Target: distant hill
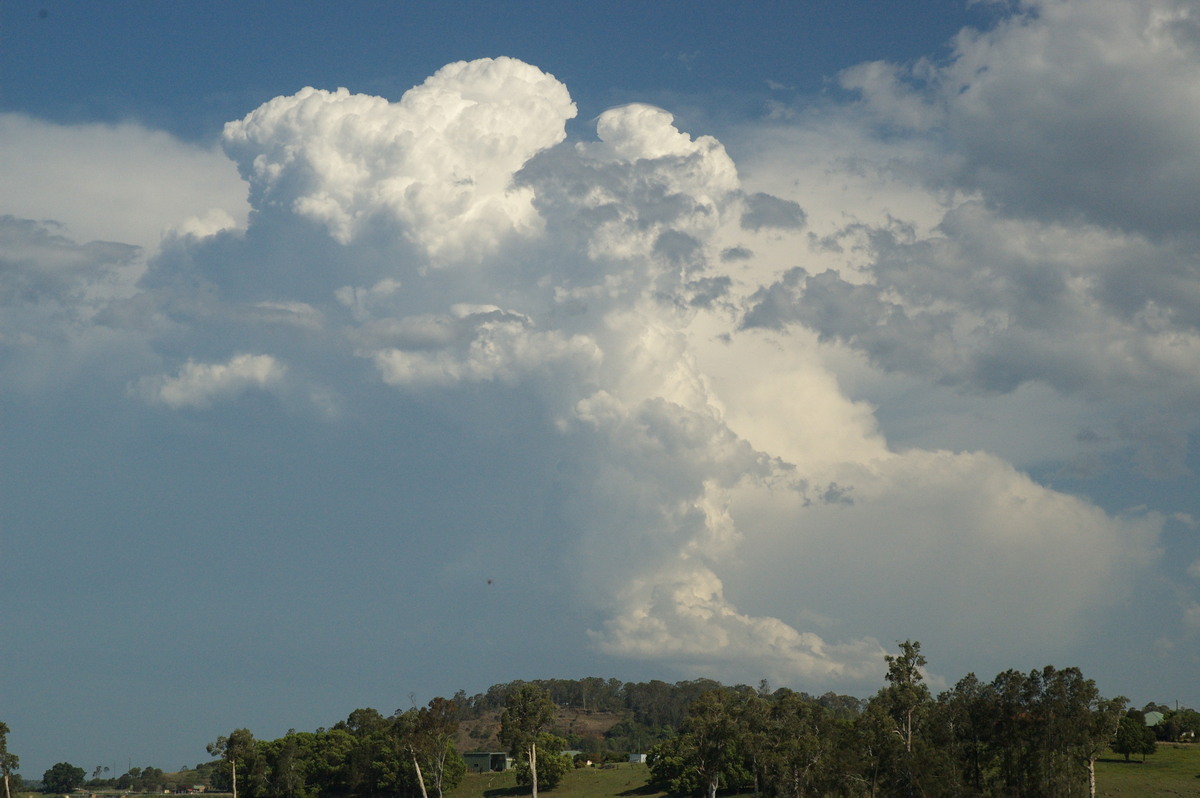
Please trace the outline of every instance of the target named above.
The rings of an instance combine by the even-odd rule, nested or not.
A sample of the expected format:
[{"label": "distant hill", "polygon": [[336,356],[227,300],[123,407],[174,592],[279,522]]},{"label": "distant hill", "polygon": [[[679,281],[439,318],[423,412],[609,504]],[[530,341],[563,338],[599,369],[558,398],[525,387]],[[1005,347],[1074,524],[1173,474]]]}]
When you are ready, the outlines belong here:
[{"label": "distant hill", "polygon": [[[607,712],[559,707],[552,732],[567,739],[575,747],[583,740],[594,740],[597,748],[602,747],[605,736],[616,724],[631,717],[631,712]],[[480,717],[462,721],[460,725],[456,745],[461,752],[486,750],[491,751],[504,750],[504,746],[498,741],[501,725],[499,712],[487,712]]]}]

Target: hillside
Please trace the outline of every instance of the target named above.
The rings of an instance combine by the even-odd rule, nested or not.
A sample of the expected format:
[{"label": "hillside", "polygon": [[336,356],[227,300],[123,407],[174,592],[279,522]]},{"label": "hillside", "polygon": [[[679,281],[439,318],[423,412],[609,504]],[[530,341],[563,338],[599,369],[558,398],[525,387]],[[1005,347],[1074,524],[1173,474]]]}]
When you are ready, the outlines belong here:
[{"label": "hillside", "polygon": [[[606,732],[622,720],[627,718],[629,713],[604,712],[560,707],[552,731],[572,742],[587,740],[602,741]],[[456,745],[460,751],[503,750],[504,746],[499,742],[500,712],[489,712],[478,718],[467,720],[460,723]]]}]

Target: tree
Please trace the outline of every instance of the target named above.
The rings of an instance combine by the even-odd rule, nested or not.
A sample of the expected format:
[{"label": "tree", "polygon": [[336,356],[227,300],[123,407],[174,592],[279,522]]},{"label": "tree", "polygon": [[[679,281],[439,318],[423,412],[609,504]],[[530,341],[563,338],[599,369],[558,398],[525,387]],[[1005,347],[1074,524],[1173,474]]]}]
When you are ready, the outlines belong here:
[{"label": "tree", "polygon": [[83,784],[86,776],[83,768],[74,766],[66,762],[59,762],[43,774],[43,791],[49,793],[58,793],[67,794]]},{"label": "tree", "polygon": [[711,690],[700,695],[691,706],[682,728],[684,739],[690,739],[694,758],[693,765],[699,774],[708,798],[715,798],[721,776],[732,764],[742,734],[735,705],[736,697],[728,690]]},{"label": "tree", "polygon": [[334,731],[346,731],[350,736],[350,745],[340,766],[340,795],[356,798],[376,798],[381,795],[393,795],[411,786],[407,761],[396,734],[396,721],[385,718],[374,708],[356,709],[346,720],[335,725]]},{"label": "tree", "polygon": [[437,798],[442,798],[444,789],[456,786],[466,768],[454,744],[457,734],[461,709],[457,701],[436,697],[424,708],[398,713],[394,716],[398,734],[404,747],[412,760],[423,798],[428,798],[425,775],[428,774]]},{"label": "tree", "polygon": [[1113,751],[1123,755],[1126,762],[1130,760],[1131,754],[1140,754],[1143,762],[1146,755],[1154,753],[1156,749],[1156,743],[1152,729],[1145,726],[1144,720],[1132,711],[1121,718],[1112,747]]},{"label": "tree", "polygon": [[556,707],[545,690],[532,684],[521,684],[508,695],[501,717],[500,741],[509,746],[513,755],[528,762],[532,797],[537,798],[538,785],[537,748],[540,733],[552,723],[556,715]]},{"label": "tree", "polygon": [[302,798],[305,794],[305,783],[301,773],[302,755],[300,744],[301,737],[290,728],[286,736],[263,746],[263,753],[268,765],[269,773],[268,789],[272,798]]},{"label": "tree", "polygon": [[230,765],[231,782],[233,798],[237,798],[238,792],[237,767],[238,760],[244,758],[253,753],[255,746],[253,736],[248,729],[235,729],[228,737],[222,736],[207,746],[207,751],[211,755],[222,759]]},{"label": "tree", "polygon": [[777,697],[770,709],[769,732],[768,786],[772,794],[797,798],[808,795],[826,795],[837,791],[837,776],[834,765],[835,747],[840,742],[838,724],[829,710],[807,697],[790,691]]},{"label": "tree", "polygon": [[3,777],[4,791],[4,798],[11,798],[11,790],[10,781],[12,776],[19,768],[19,757],[9,752],[7,748],[7,736],[10,730],[6,723],[0,722],[0,773]]},{"label": "tree", "polygon": [[666,739],[650,748],[647,757],[649,773],[649,786],[658,791],[665,792],[671,795],[691,795],[699,791],[700,783],[695,769],[691,766],[692,752],[690,748],[690,741],[681,736]]},{"label": "tree", "polygon": [[921,671],[927,660],[920,652],[920,642],[906,641],[900,644],[900,653],[896,656],[885,656],[887,667],[886,680],[888,684],[873,697],[858,724],[867,743],[871,768],[870,784],[882,779],[889,793],[895,795],[913,795],[922,791],[918,783],[920,778],[917,747],[918,733],[933,706],[933,701]]},{"label": "tree", "polygon": [[[562,753],[566,746],[566,742],[562,737],[545,732],[538,734],[537,778],[540,786],[546,789],[552,789],[558,785],[568,770],[572,769],[573,764],[570,758]],[[532,774],[527,761],[522,760],[517,766],[515,775],[517,785],[532,785]]]},{"label": "tree", "polygon": [[921,670],[926,664],[926,659],[920,652],[920,642],[907,640],[900,645],[901,653],[897,656],[885,656],[888,669],[885,679],[891,684],[880,693],[888,705],[888,709],[896,723],[895,731],[902,741],[906,752],[911,753],[913,748],[914,733],[919,723],[921,714],[931,700],[928,688],[924,685]]},{"label": "tree", "polygon": [[1128,701],[1123,697],[1104,699],[1098,697],[1092,702],[1090,720],[1084,732],[1084,739],[1080,748],[1080,752],[1084,759],[1088,774],[1089,796],[1095,798],[1096,794],[1095,762],[1113,739],[1118,728],[1122,711]]}]

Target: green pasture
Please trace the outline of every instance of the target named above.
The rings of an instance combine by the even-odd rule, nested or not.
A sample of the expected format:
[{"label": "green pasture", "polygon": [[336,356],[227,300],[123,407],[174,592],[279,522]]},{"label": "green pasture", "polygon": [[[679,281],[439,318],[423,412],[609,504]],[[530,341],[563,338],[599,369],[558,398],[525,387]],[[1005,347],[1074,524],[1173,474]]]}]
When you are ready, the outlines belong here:
[{"label": "green pasture", "polygon": [[1148,756],[1144,763],[1136,759],[1126,763],[1123,758],[1113,753],[1097,762],[1097,795],[1109,798],[1153,798],[1157,796],[1194,796],[1200,798],[1200,745],[1159,743],[1155,754]]},{"label": "green pasture", "polygon": [[[1143,762],[1135,760],[1127,763],[1117,754],[1109,754],[1097,762],[1097,795],[1103,798],[1154,798],[1170,796],[1200,798],[1200,745],[1160,744],[1157,751]],[[645,765],[621,764],[609,769],[584,768],[568,772],[560,786],[553,790],[538,790],[548,798],[664,798],[664,794],[647,788],[648,771]],[[457,789],[447,794],[446,798],[509,798],[528,794],[528,788],[516,786],[514,772],[503,773],[468,774]]]},{"label": "green pasture", "polygon": [[[666,794],[648,789],[646,785],[650,773],[645,765],[620,764],[607,768],[584,768],[568,771],[560,785],[553,790],[539,789],[539,798],[544,794],[548,798],[614,798],[618,796],[626,798],[661,798]],[[504,798],[529,794],[529,787],[516,787],[514,771],[501,773],[466,774],[462,783],[453,791],[448,792],[445,798]]]}]

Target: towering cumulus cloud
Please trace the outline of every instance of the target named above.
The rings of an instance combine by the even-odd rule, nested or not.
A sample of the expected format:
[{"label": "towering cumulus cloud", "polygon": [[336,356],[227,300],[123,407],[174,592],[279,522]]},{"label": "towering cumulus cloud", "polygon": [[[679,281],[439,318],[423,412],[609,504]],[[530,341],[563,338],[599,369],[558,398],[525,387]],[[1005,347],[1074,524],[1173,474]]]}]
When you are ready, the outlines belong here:
[{"label": "towering cumulus cloud", "polygon": [[371,222],[383,217],[400,221],[406,234],[432,256],[450,258],[483,254],[507,234],[536,232],[541,221],[531,207],[531,192],[513,186],[511,177],[532,155],[563,140],[565,122],[576,114],[565,86],[533,67],[509,58],[449,64],[394,104],[379,97],[307,88],[290,97],[278,97],[225,129],[225,147],[250,185],[253,204],[261,210],[275,205],[324,224],[335,239],[347,244]]},{"label": "towering cumulus cloud", "polygon": [[[1154,537],[1154,522],[1115,520],[1083,502],[1052,492],[990,455],[890,450],[868,408],[847,398],[829,368],[830,351],[801,325],[806,319],[789,293],[773,317],[765,300],[789,289],[794,260],[755,254],[805,242],[806,213],[799,201],[743,190],[736,167],[718,140],[679,131],[666,110],[638,104],[613,108],[596,118],[596,141],[559,145],[574,107],[563,85],[528,64],[500,59],[449,65],[394,104],[377,97],[309,89],[273,100],[225,129],[226,147],[251,185],[251,200],[259,215],[285,211],[321,225],[343,247],[341,261],[389,246],[380,229],[417,247],[404,250],[410,263],[325,296],[326,329],[409,402],[435,392],[465,416],[480,413],[477,403],[450,398],[468,386],[483,386],[491,422],[523,418],[522,445],[572,451],[557,516],[574,552],[554,567],[575,570],[576,601],[601,612],[588,637],[604,653],[666,661],[695,671],[738,673],[746,664],[774,678],[856,683],[879,671],[882,647],[875,639],[906,627],[905,614],[961,635],[987,617],[1004,644],[1051,639],[1073,629],[1083,609],[1122,593],[1137,545]],[[161,383],[163,402],[199,381],[197,366]],[[1017,635],[1003,628],[1013,613],[1032,618]],[[835,637],[806,628],[802,619],[820,617]],[[525,409],[531,401],[542,416],[530,422]],[[803,297],[819,295],[811,277]]]},{"label": "towering cumulus cloud", "polygon": [[[974,413],[973,397],[1040,391],[1074,430],[1123,409],[1139,379],[1162,376],[1167,407],[1195,397],[1196,321],[1191,298],[1168,291],[1171,269],[1195,270],[1159,238],[1180,226],[1169,214],[1126,230],[1106,225],[1111,207],[1077,170],[1035,191],[990,132],[1008,105],[1031,102],[1025,82],[1037,36],[1074,5],[1046,2],[1042,13],[960,41],[954,63],[927,69],[924,88],[899,65],[865,65],[842,76],[862,101],[819,117],[787,115],[743,142],[744,166],[714,137],[681,131],[668,111],[638,103],[604,111],[586,140],[565,139],[576,106],[558,79],[511,57],[450,64],[397,100],[311,88],[273,99],[225,127],[223,145],[250,189],[248,226],[182,224],[147,261],[145,278],[108,298],[77,286],[77,273],[25,264],[0,272],[0,293],[10,305],[35,290],[46,304],[89,308],[67,316],[118,338],[124,402],[139,403],[161,424],[235,426],[244,412],[247,436],[272,436],[272,412],[291,425],[271,443],[294,472],[285,452],[377,425],[360,463],[375,463],[372,498],[388,508],[380,528],[403,528],[420,571],[403,588],[432,601],[435,578],[492,584],[493,568],[543,586],[564,631],[554,646],[661,664],[681,673],[857,690],[878,682],[885,646],[909,636],[983,670],[1086,638],[1100,610],[1120,603],[1154,559],[1165,518],[1145,509],[1118,516],[1030,477],[1015,443],[953,436],[919,414],[941,402],[959,417]],[[1136,301],[1119,290],[1133,262],[1158,269],[1163,290]],[[1169,20],[1126,20],[1113,3],[1092,6],[1184,48]],[[900,443],[882,420],[905,395],[918,397]],[[6,222],[0,233],[66,253],[67,243]],[[370,515],[359,505],[338,518],[350,548]],[[927,156],[933,139],[958,141],[953,170]],[[535,646],[537,626],[514,617],[503,625]],[[1079,212],[1042,220],[1037,210],[1065,199]],[[110,263],[130,254],[92,248],[76,254]],[[341,507],[338,476],[318,495]],[[1166,190],[1188,176],[1155,171]],[[1043,89],[1066,102],[1062,78]],[[870,130],[886,117],[888,137]]]}]

